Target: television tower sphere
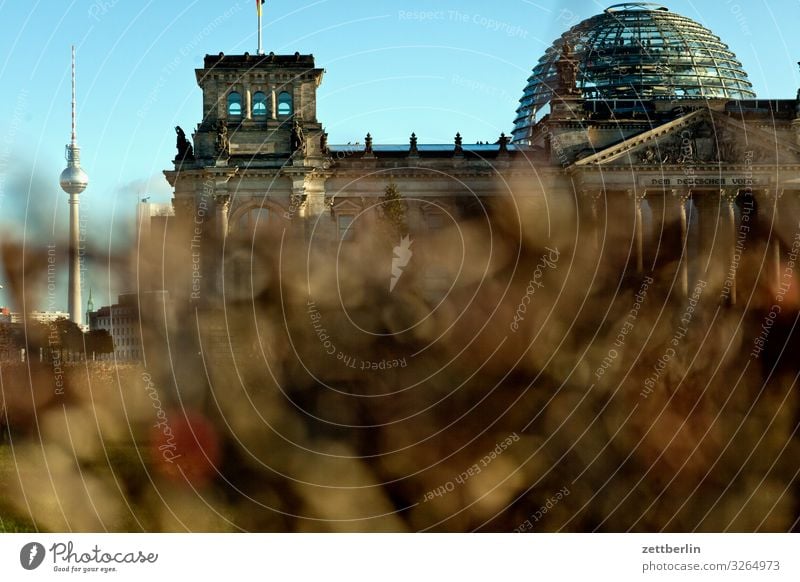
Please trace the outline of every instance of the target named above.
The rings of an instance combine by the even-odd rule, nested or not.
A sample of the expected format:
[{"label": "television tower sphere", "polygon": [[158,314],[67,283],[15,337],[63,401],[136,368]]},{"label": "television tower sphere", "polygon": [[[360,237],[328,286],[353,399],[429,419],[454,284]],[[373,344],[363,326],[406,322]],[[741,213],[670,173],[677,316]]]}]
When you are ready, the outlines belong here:
[{"label": "television tower sphere", "polygon": [[60,186],[67,194],[80,194],[86,189],[89,183],[89,178],[85,171],[78,165],[74,165],[70,164],[60,175]]}]

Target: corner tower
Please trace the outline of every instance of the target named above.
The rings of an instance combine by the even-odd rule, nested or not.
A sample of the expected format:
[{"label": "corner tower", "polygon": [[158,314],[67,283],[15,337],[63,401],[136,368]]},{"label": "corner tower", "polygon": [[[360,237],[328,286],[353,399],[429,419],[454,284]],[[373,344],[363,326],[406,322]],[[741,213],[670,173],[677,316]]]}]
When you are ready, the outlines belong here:
[{"label": "corner tower", "polygon": [[[296,123],[300,124],[304,137],[308,137],[302,157],[314,158],[320,155],[319,139],[322,128],[317,119],[316,92],[322,80],[323,70],[316,68],[313,55],[274,55],[225,55],[221,53],[216,56],[205,56],[204,68],[196,70],[197,82],[203,92],[203,120],[195,134],[195,156],[206,163],[223,157],[257,156],[261,161],[285,159],[295,154],[297,149],[292,143],[292,133]],[[221,126],[227,126],[227,143],[220,139]]]},{"label": "corner tower", "polygon": [[[173,161],[175,168],[164,173],[173,189],[176,218],[185,225],[191,248],[202,256],[192,256],[195,265],[194,280],[202,280],[201,291],[194,284],[189,295],[196,300],[213,298],[220,285],[220,253],[228,236],[249,237],[265,230],[279,232],[296,218],[322,213],[324,206],[325,181],[330,164],[325,133],[317,117],[317,92],[325,71],[316,67],[313,55],[275,55],[226,55],[206,55],[203,68],[196,70],[196,80],[203,93],[202,119],[195,129],[191,144],[182,129],[178,128],[177,156]],[[210,291],[211,280],[216,291]]]}]

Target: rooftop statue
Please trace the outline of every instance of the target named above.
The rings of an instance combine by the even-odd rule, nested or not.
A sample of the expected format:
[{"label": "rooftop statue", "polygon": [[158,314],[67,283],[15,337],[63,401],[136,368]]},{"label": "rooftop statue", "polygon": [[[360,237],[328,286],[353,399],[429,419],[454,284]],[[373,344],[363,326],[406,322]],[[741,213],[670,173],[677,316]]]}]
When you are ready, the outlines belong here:
[{"label": "rooftop statue", "polygon": [[194,158],[193,147],[187,138],[184,132],[180,126],[176,126],[175,129],[177,136],[177,141],[176,145],[178,152],[176,159],[178,161],[193,160]]},{"label": "rooftop statue", "polygon": [[291,149],[293,154],[305,155],[305,139],[302,125],[299,119],[295,118],[293,122],[291,137]]},{"label": "rooftop statue", "polygon": [[217,154],[222,157],[228,156],[230,152],[230,143],[228,133],[227,122],[224,120],[220,120],[217,125],[217,130],[216,143],[215,145]]},{"label": "rooftop statue", "polygon": [[577,83],[578,64],[574,57],[571,46],[569,42],[565,42],[562,47],[561,55],[555,65],[557,73],[557,81],[556,94],[561,96],[578,95]]}]

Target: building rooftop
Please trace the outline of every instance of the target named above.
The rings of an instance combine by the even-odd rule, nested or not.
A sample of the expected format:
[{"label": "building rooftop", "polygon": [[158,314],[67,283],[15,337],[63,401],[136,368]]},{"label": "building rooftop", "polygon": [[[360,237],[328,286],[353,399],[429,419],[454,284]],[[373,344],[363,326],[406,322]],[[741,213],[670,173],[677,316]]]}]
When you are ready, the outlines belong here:
[{"label": "building rooftop", "polygon": [[253,68],[265,67],[306,68],[312,69],[316,66],[313,54],[301,55],[299,52],[292,55],[278,55],[271,53],[264,55],[254,55],[247,53],[240,55],[226,55],[221,52],[217,55],[206,55],[204,59],[204,65],[205,69],[216,68],[226,69]]}]

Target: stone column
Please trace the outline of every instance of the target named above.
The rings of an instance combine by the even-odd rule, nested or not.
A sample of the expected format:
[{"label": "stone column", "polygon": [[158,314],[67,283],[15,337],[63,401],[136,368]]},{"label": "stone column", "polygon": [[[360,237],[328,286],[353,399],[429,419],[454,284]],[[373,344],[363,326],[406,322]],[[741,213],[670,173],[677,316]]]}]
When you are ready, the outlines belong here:
[{"label": "stone column", "polygon": [[276,91],[274,85],[269,89],[268,93],[270,100],[270,113],[269,117],[273,120],[277,120],[277,96]]},{"label": "stone column", "polygon": [[591,209],[592,225],[594,230],[593,237],[595,250],[600,250],[600,225],[599,210],[600,202],[603,196],[603,189],[595,191],[588,194],[591,198]]},{"label": "stone column", "polygon": [[219,194],[215,197],[216,209],[217,235],[221,243],[224,242],[227,236],[229,227],[228,224],[229,220],[230,200],[230,194]]},{"label": "stone column", "polygon": [[736,260],[736,243],[737,239],[736,232],[735,207],[736,200],[739,193],[738,189],[729,189],[720,189],[720,201],[723,206],[721,214],[725,223],[725,228],[726,236],[723,241],[727,238],[729,246],[727,261],[728,267],[726,271],[731,278],[730,282],[729,305],[735,305],[737,300],[737,296],[736,273],[737,269]]},{"label": "stone column", "polygon": [[[316,220],[308,220],[314,218],[321,213],[321,204],[316,204],[315,196],[310,200],[307,191],[307,187],[306,180],[304,175],[294,175],[290,177],[292,181],[292,188],[290,198],[290,214],[294,223],[290,228],[293,234],[304,237],[306,241],[310,239],[310,234],[314,227]],[[296,232],[295,229],[301,229]]]},{"label": "stone column", "polygon": [[243,93],[244,93],[243,106],[244,111],[242,116],[244,120],[252,120],[252,93],[249,84],[245,85]]},{"label": "stone column", "polygon": [[224,289],[224,283],[223,278],[225,270],[223,266],[225,259],[225,243],[228,232],[230,201],[230,195],[226,193],[216,194],[214,199],[215,203],[215,215],[218,261],[214,275],[216,280],[216,292],[220,297]]},{"label": "stone column", "polygon": [[229,89],[224,82],[216,82],[215,85],[216,90],[215,93],[218,97],[216,101],[217,115],[217,119],[227,119],[227,97]]},{"label": "stone column", "polygon": [[636,269],[639,274],[644,273],[644,231],[642,209],[642,203],[646,196],[647,190],[639,191],[628,190],[628,194],[634,198],[635,212],[635,230],[634,237],[636,257]]},{"label": "stone column", "polygon": [[[580,215],[585,221],[588,226],[590,238],[585,239],[592,246],[595,251],[599,249],[599,217],[598,202],[602,194],[602,190],[596,191],[581,189],[580,194],[581,210]],[[584,236],[586,236],[585,229]]]},{"label": "stone column", "polygon": [[687,218],[686,205],[692,196],[692,190],[672,190],[672,194],[676,197],[679,203],[679,208],[681,228],[681,254],[679,266],[678,282],[681,292],[685,298],[688,296],[688,269],[689,265],[688,242],[689,226]]},{"label": "stone column", "polygon": [[773,273],[776,290],[779,289],[782,281],[781,256],[780,245],[779,240],[776,236],[772,236],[771,244],[772,250],[772,260],[774,268],[774,273]]},{"label": "stone column", "polygon": [[298,84],[293,86],[290,92],[292,96],[292,115],[300,114],[296,117],[303,119],[304,115],[304,112],[302,108],[303,101],[302,100],[301,85]]},{"label": "stone column", "polygon": [[774,270],[773,274],[774,278],[776,293],[780,288],[783,276],[781,262],[780,239],[775,226],[778,220],[780,209],[780,200],[783,196],[785,190],[781,188],[776,188],[775,191],[768,191],[768,197],[773,206],[773,217],[769,243],[772,251],[772,261]]}]

